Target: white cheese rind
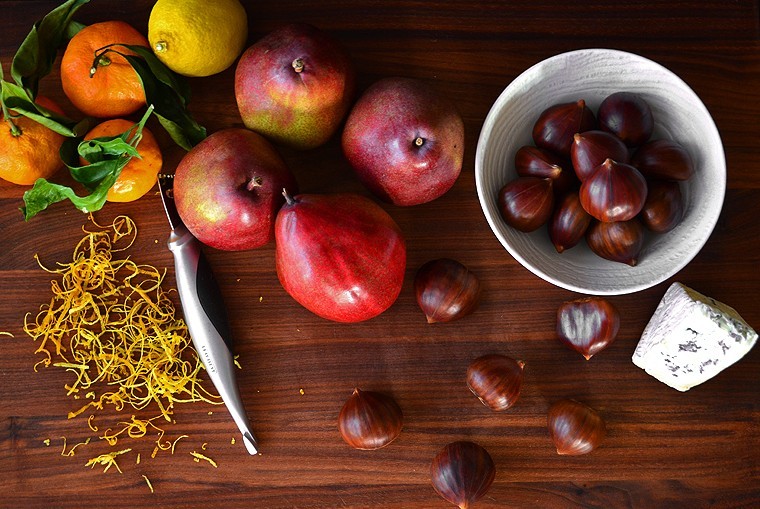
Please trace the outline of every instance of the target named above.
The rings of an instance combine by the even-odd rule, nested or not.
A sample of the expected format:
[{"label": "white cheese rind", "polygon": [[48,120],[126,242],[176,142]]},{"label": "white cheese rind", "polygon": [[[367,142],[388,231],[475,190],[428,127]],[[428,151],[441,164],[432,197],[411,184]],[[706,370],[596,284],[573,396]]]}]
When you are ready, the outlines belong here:
[{"label": "white cheese rind", "polygon": [[685,391],[710,379],[742,358],[756,343],[758,335],[739,315],[734,309],[679,283],[673,283],[665,294],[645,329],[632,357],[633,363],[660,381],[680,391]]}]

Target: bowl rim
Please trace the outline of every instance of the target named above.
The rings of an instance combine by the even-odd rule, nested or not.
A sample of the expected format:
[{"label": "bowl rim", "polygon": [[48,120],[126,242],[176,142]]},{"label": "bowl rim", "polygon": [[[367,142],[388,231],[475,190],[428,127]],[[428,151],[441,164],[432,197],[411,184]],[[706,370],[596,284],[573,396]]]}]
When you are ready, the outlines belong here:
[{"label": "bowl rim", "polygon": [[[492,232],[511,256],[532,273],[545,281],[564,289],[579,293],[591,295],[621,295],[633,293],[651,288],[674,276],[690,263],[702,249],[712,235],[723,209],[727,185],[727,167],[723,142],[714,119],[701,99],[682,78],[660,63],[632,52],[608,48],[583,48],[557,54],[537,62],[523,71],[510,82],[493,103],[483,123],[478,138],[475,159],[475,173],[476,189],[481,208]],[[704,128],[707,136],[713,137],[718,141],[716,149],[720,151],[713,156],[720,162],[722,173],[720,180],[720,189],[711,189],[711,194],[715,195],[720,194],[720,203],[706,225],[707,232],[692,249],[675,264],[661,274],[646,281],[628,286],[606,289],[583,287],[560,280],[537,267],[518,252],[501,234],[494,215],[488,213],[485,185],[483,178],[486,141],[493,130],[494,124],[504,105],[525,77],[554,60],[568,59],[580,54],[606,54],[641,61],[665,73],[683,88],[683,90],[708,121]]]}]

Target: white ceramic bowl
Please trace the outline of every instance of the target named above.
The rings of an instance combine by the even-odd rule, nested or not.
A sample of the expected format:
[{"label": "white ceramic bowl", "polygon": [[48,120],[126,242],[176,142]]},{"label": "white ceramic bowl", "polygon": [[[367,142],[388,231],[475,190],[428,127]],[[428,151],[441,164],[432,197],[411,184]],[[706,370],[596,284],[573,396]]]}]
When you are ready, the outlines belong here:
[{"label": "white ceramic bowl", "polygon": [[[482,208],[491,228],[506,250],[525,267],[542,278],[560,287],[585,294],[604,295],[625,294],[649,288],[673,276],[691,261],[707,241],[718,219],[725,195],[726,171],[724,151],[718,130],[704,104],[685,82],[663,66],[635,54],[610,49],[585,49],[556,55],[533,66],[516,78],[497,99],[486,118],[478,141],[475,166],[477,191]],[[517,176],[514,167],[514,156],[519,147],[533,144],[530,131],[540,113],[553,104],[584,99],[595,114],[603,98],[616,91],[627,91],[639,94],[650,104],[655,121],[654,138],[674,140],[687,149],[695,163],[695,175],[681,186],[685,204],[684,219],[673,231],[659,235],[649,235],[635,267],[603,259],[592,253],[584,241],[559,255],[553,247],[545,226],[531,233],[518,232],[504,222],[498,209],[497,195],[502,186]]]}]

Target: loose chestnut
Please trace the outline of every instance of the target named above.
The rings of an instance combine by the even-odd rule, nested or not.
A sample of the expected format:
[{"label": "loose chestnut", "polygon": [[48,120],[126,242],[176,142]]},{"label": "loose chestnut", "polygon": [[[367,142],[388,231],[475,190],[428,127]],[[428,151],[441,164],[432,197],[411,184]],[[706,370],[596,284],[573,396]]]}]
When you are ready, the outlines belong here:
[{"label": "loose chestnut", "polygon": [[554,194],[552,190],[552,180],[533,177],[518,177],[505,185],[499,192],[498,203],[502,217],[507,224],[523,232],[530,232],[537,229],[548,221],[554,206]]},{"label": "loose chestnut", "polygon": [[648,142],[639,148],[632,156],[631,162],[647,179],[656,179],[682,181],[690,179],[694,172],[694,164],[688,152],[679,144],[670,140],[660,139]]},{"label": "loose chestnut", "polygon": [[536,146],[552,151],[562,156],[569,156],[573,138],[576,133],[587,131],[595,128],[596,120],[593,113],[584,100],[581,99],[577,101],[553,105],[542,112],[533,127],[532,136]]},{"label": "loose chestnut", "polygon": [[470,441],[458,441],[446,445],[434,458],[431,465],[431,483],[436,492],[444,499],[462,509],[466,509],[479,500],[486,494],[494,480],[496,472],[494,463],[490,455],[482,446]]},{"label": "loose chestnut", "polygon": [[428,323],[443,322],[449,322],[463,317],[474,311],[479,303],[481,288],[479,278],[464,265],[458,261],[446,258],[429,261],[419,268],[415,276],[414,284],[417,303],[425,314]]},{"label": "loose chestnut", "polygon": [[664,233],[669,231],[679,224],[683,216],[684,206],[679,182],[673,181],[648,181],[648,195],[639,217],[646,228],[657,233]]},{"label": "loose chestnut", "polygon": [[549,409],[547,421],[549,432],[559,455],[581,455],[589,453],[600,445],[606,434],[606,427],[604,421],[597,411],[586,404],[570,399],[555,402]]},{"label": "loose chestnut", "polygon": [[620,163],[627,163],[629,159],[628,147],[616,136],[607,132],[598,130],[593,130],[575,134],[570,153],[572,165],[577,176],[582,181],[586,180],[606,159],[612,159]]},{"label": "loose chestnut", "polygon": [[467,372],[467,384],[472,393],[486,406],[494,411],[502,411],[511,407],[518,400],[524,376],[524,367],[525,363],[500,354],[489,354],[477,358],[470,363]]},{"label": "loose chestnut", "polygon": [[603,100],[597,112],[599,125],[601,129],[617,136],[629,147],[635,147],[644,143],[651,137],[654,127],[654,118],[649,104],[638,94],[623,91],[611,94]]},{"label": "loose chestnut", "polygon": [[592,175],[582,182],[580,189],[580,198],[583,208],[599,221],[607,222],[626,221],[635,217],[642,209],[646,199],[647,191],[646,180],[636,168],[630,165],[606,159],[596,170]]},{"label": "loose chestnut", "polygon": [[340,433],[345,442],[356,449],[367,450],[373,450],[381,448],[389,444],[400,434],[403,424],[403,417],[402,410],[393,398],[382,393],[371,391],[362,391],[356,387],[351,396],[344,404],[339,414],[338,421]]},{"label": "loose chestnut", "polygon": [[591,215],[582,207],[578,192],[568,192],[556,208],[548,225],[548,231],[551,241],[558,253],[561,253],[577,245],[584,236],[593,219]]},{"label": "loose chestnut", "polygon": [[565,160],[549,151],[533,146],[526,145],[519,148],[515,155],[515,170],[519,176],[530,177],[549,178],[554,179],[558,177],[563,170],[565,165]]},{"label": "loose chestnut", "polygon": [[599,297],[586,297],[565,302],[558,308],[557,315],[556,333],[559,340],[567,346],[579,352],[587,360],[610,345],[616,339],[620,326],[620,315],[616,307],[606,299]]},{"label": "loose chestnut", "polygon": [[594,253],[603,258],[613,261],[635,266],[638,262],[639,255],[644,244],[644,228],[636,218],[625,222],[597,222],[591,225],[586,235],[587,244]]}]

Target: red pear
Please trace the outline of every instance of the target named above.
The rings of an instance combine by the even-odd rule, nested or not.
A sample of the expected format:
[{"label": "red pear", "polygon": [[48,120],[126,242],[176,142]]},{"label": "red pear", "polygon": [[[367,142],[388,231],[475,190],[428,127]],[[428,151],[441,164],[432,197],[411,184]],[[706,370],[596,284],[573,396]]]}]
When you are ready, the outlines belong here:
[{"label": "red pear", "polygon": [[374,194],[383,200],[402,207],[426,203],[443,195],[454,185],[462,169],[464,149],[464,123],[454,105],[420,80],[405,78],[385,78],[372,85],[359,99],[349,114],[342,136],[343,152],[359,178]]},{"label": "red pear", "polygon": [[277,273],[282,286],[295,300],[318,316],[338,322],[358,322],[372,318],[383,312],[393,304],[401,291],[406,265],[406,244],[400,228],[386,211],[368,198],[350,193],[326,195],[304,194],[291,197],[286,193],[286,202],[278,213],[275,226],[276,264]]},{"label": "red pear", "polygon": [[346,49],[328,33],[308,24],[294,23],[280,28],[268,34],[245,51],[238,62],[235,75],[235,95],[241,117],[246,127],[260,133],[277,142],[299,149],[309,149],[324,144],[338,129],[353,100],[355,84],[355,70]]}]

